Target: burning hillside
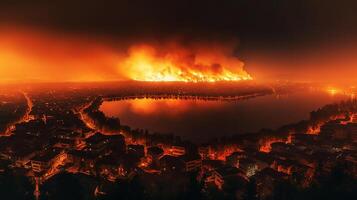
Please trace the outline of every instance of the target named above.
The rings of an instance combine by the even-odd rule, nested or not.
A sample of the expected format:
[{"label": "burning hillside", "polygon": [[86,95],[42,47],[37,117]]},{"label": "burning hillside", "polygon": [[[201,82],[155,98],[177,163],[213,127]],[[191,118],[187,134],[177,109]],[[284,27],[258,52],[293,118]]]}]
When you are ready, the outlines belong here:
[{"label": "burning hillside", "polygon": [[234,43],[211,43],[189,44],[175,40],[167,42],[154,43],[137,41],[114,40],[98,38],[81,38],[71,35],[59,35],[52,33],[23,30],[7,30],[0,27],[1,31],[0,36],[0,81],[6,81],[33,80],[50,82],[55,81],[91,81],[126,80],[204,82],[251,80],[251,76],[243,70],[243,64],[234,54]]},{"label": "burning hillside", "polygon": [[168,47],[156,47],[148,45],[139,45],[131,47],[129,51],[129,55],[121,65],[128,70],[128,74],[131,79],[143,81],[173,81],[196,82],[234,81],[247,80],[252,80],[251,76],[245,71],[243,69],[243,63],[233,55],[232,49],[221,46],[205,46],[185,48],[176,44],[174,45],[168,45]]}]

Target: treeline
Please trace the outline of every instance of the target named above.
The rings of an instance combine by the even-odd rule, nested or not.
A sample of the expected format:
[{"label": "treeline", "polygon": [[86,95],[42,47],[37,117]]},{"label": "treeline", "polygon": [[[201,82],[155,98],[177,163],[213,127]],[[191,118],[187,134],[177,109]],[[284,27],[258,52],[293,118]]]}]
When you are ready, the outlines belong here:
[{"label": "treeline", "polygon": [[99,110],[99,108],[102,103],[102,99],[103,98],[99,97],[92,102],[90,106],[83,110],[85,114],[92,122],[97,129],[112,132],[116,132],[120,130],[121,126],[119,118],[111,117],[107,117],[103,112]]},{"label": "treeline", "polygon": [[[20,94],[18,94],[18,97],[12,97],[15,99],[8,99],[7,103],[1,103],[0,101],[0,133],[2,133],[6,131],[8,127],[20,120],[25,114],[27,109],[27,103],[25,98]],[[7,100],[7,98],[1,97],[0,95],[0,100]]]}]

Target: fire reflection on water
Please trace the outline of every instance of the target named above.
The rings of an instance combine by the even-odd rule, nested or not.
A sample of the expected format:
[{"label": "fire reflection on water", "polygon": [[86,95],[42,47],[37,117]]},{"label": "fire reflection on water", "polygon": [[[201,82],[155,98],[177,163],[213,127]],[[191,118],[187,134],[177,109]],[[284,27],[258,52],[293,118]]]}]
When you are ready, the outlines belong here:
[{"label": "fire reflection on water", "polygon": [[324,105],[346,99],[346,95],[337,94],[332,96],[325,92],[308,92],[298,92],[289,94],[278,99],[273,95],[254,98],[253,99],[236,101],[208,101],[193,99],[129,99],[117,101],[105,101],[100,108],[107,116],[112,116],[119,117],[122,124],[127,125],[133,128],[147,129],[152,132],[171,133],[182,136],[185,138],[194,140],[197,139],[201,140],[230,135],[258,131],[263,128],[269,128],[274,129],[287,124],[309,118],[309,113]]}]

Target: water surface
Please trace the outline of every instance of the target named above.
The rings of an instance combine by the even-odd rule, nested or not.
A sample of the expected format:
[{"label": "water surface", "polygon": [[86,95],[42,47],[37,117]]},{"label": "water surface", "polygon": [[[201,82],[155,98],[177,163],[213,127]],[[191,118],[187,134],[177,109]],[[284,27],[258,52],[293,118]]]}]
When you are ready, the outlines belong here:
[{"label": "water surface", "polygon": [[323,92],[308,91],[304,92],[298,92],[282,96],[271,95],[238,101],[215,101],[171,99],[134,99],[115,101],[107,101],[102,104],[100,108],[107,116],[111,116],[120,117],[121,123],[134,128],[147,129],[151,132],[169,133],[173,133],[187,139],[201,142],[211,138],[249,132],[254,132],[264,128],[274,129],[287,124],[296,122],[304,119],[308,119],[310,112],[326,104],[340,101],[346,98],[346,96],[340,95],[333,95]]}]

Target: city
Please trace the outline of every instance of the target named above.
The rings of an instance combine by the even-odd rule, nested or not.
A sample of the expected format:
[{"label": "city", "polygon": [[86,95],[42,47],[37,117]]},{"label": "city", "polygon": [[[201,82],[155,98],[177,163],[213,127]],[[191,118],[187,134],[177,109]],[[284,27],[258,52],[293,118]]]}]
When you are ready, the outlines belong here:
[{"label": "city", "polygon": [[0,0],[0,200],[244,200],[357,200],[357,0],[352,0],[154,0],[109,0],[103,1],[69,0],[34,1],[30,0]]},{"label": "city", "polygon": [[[56,89],[41,89],[34,87],[25,92],[10,92],[2,97],[1,111],[6,111],[12,107],[5,100],[12,102],[16,105],[14,113],[19,113],[18,119],[7,122],[0,140],[1,172],[26,179],[28,185],[24,189],[23,198],[36,199],[49,198],[53,195],[58,195],[50,185],[68,176],[82,183],[75,186],[89,188],[70,188],[66,190],[87,195],[89,199],[114,198],[124,195],[116,188],[125,183],[129,190],[136,190],[139,186],[143,188],[140,193],[128,194],[135,198],[151,199],[162,198],[176,198],[181,195],[198,195],[197,198],[206,198],[210,197],[243,199],[253,191],[261,199],[270,199],[274,195],[288,195],[287,191],[277,194],[276,189],[290,183],[297,190],[306,190],[316,184],[321,184],[322,179],[330,176],[338,166],[343,166],[343,171],[351,181],[356,180],[357,168],[357,101],[352,99],[336,104],[327,105],[311,113],[308,120],[284,126],[276,130],[262,130],[258,133],[219,138],[203,144],[196,144],[173,135],[150,133],[146,130],[136,129],[121,125],[119,118],[106,117],[98,108],[105,99],[112,100],[116,90],[98,87],[97,92],[108,96],[96,95],[92,90],[85,87],[76,87],[59,85]],[[170,182],[174,176],[175,183]]]}]

